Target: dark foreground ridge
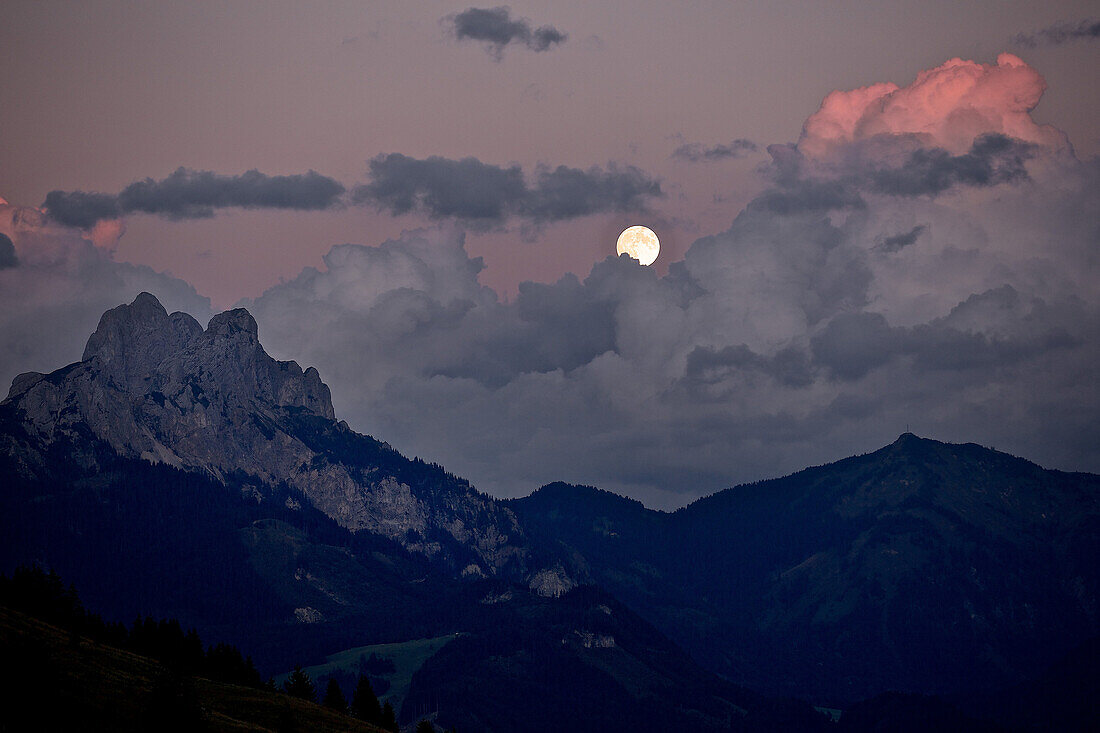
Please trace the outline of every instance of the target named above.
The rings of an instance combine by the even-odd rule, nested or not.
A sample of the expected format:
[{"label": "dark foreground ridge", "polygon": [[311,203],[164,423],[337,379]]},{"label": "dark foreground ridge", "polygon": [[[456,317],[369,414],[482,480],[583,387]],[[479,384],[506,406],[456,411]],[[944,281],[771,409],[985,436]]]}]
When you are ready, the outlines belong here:
[{"label": "dark foreground ridge", "polygon": [[[381,733],[383,729],[325,707],[265,688],[255,670],[231,647],[220,645],[205,649],[195,633],[183,634],[177,622],[138,621],[130,631],[124,625],[108,625],[93,614],[85,612],[75,594],[65,592],[57,577],[23,569],[11,579],[0,577],[0,645],[5,661],[1,726],[4,730],[175,731],[182,733],[251,730],[295,730]],[[7,727],[20,721],[24,728]]]}]

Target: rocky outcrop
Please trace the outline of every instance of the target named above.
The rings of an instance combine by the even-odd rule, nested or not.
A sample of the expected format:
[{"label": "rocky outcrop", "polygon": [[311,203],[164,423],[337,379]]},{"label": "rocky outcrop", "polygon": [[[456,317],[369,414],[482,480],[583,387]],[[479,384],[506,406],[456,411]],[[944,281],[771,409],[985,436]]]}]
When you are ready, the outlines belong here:
[{"label": "rocky outcrop", "polygon": [[25,373],[15,378],[5,403],[15,407],[26,432],[41,446],[91,433],[122,455],[208,472],[221,480],[240,471],[273,484],[283,482],[299,490],[312,504],[351,531],[368,530],[395,539],[410,549],[466,568],[471,562],[486,575],[521,567],[526,554],[518,524],[512,512],[441,471],[427,471],[440,481],[420,481],[422,471],[387,446],[336,422],[329,390],[314,367],[303,370],[296,362],[274,360],[260,345],[256,321],[246,309],[234,309],[215,316],[204,330],[194,318],[182,312],[169,314],[152,294],[142,293],[131,303],[107,311],[87,343],[82,360],[51,374]]}]

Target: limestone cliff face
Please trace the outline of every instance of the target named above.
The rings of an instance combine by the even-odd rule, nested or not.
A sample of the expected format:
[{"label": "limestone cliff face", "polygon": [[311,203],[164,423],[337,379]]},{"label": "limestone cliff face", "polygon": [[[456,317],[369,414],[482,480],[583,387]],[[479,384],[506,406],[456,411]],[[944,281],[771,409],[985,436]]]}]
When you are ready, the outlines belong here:
[{"label": "limestone cliff face", "polygon": [[316,369],[271,358],[260,345],[256,322],[246,309],[234,309],[215,316],[205,330],[186,313],[168,314],[154,296],[143,292],[131,303],[107,311],[89,339],[81,361],[47,375],[26,372],[14,380],[6,402],[16,408],[26,431],[42,446],[64,439],[76,441],[89,432],[121,454],[209,472],[220,479],[240,471],[273,483],[284,482],[300,491],[319,509],[350,530],[368,530],[395,539],[408,548],[463,567],[471,561],[488,575],[506,568],[521,572],[525,555],[521,531],[513,513],[451,476],[441,486],[409,484],[417,472],[395,451],[335,421],[330,392]]}]

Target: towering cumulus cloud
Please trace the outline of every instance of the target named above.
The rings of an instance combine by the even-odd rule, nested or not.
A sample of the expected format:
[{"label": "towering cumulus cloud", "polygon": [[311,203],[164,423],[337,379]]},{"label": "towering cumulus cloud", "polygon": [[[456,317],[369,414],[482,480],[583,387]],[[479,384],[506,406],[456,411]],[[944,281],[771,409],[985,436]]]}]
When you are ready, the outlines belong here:
[{"label": "towering cumulus cloud", "polygon": [[911,136],[923,147],[939,147],[956,154],[967,151],[979,135],[994,133],[1030,143],[1058,147],[1066,144],[1065,135],[1052,126],[1035,124],[1030,115],[1047,87],[1042,76],[1016,56],[1003,52],[993,66],[955,58],[936,68],[920,72],[913,83],[903,88],[891,83],[881,83],[849,91],[834,91],[825,98],[820,109],[805,122],[798,148],[805,155],[817,158],[840,152],[854,143],[873,140],[879,136]]}]

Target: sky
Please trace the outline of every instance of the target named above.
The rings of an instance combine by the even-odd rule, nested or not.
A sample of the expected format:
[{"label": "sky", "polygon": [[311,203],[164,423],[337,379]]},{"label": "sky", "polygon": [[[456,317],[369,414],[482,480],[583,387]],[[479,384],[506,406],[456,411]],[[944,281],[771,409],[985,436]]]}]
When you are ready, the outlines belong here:
[{"label": "sky", "polygon": [[[875,449],[908,428],[927,437],[995,446],[1059,469],[1100,471],[1097,252],[1100,241],[1100,18],[1092,2],[532,2],[503,6],[440,2],[252,3],[16,2],[5,4],[0,39],[0,383],[26,370],[49,371],[77,359],[101,312],[145,290],[201,319],[238,304],[253,311],[270,354],[317,367],[331,388],[338,417],[404,451],[441,464],[497,496],[520,496],[553,479],[594,484],[667,509],[728,486]],[[661,256],[651,268],[613,255],[617,234],[632,224],[646,224],[661,236]]]}]

